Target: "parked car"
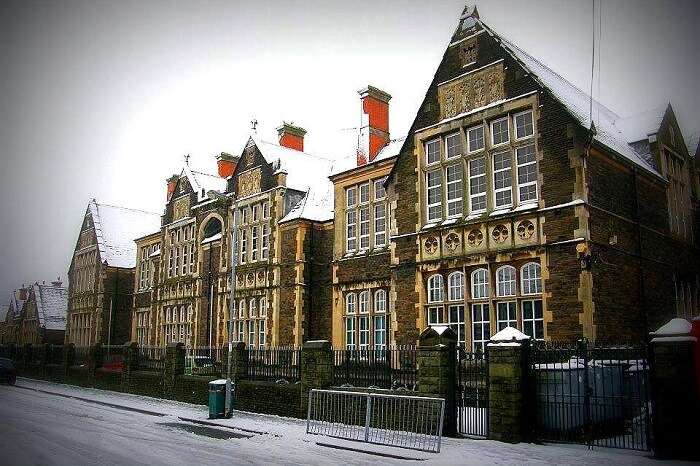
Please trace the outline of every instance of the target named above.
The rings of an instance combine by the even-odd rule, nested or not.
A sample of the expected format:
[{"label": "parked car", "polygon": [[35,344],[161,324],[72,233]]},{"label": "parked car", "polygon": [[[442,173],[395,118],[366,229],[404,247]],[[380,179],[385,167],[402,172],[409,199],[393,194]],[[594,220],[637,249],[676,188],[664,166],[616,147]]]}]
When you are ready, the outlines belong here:
[{"label": "parked car", "polygon": [[0,358],[0,382],[7,383],[11,385],[14,385],[16,381],[16,370],[12,361],[12,360],[5,358]]}]

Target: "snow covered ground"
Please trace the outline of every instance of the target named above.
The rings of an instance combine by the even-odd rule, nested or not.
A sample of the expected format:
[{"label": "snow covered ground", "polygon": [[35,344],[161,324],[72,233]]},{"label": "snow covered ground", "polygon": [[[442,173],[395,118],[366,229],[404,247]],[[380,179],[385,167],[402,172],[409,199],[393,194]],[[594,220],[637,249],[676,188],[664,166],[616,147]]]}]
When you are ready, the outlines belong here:
[{"label": "snow covered ground", "polygon": [[[546,464],[619,465],[661,464],[642,453],[599,449],[590,451],[581,446],[541,445],[524,444],[512,445],[487,440],[443,439],[442,453],[432,454],[306,435],[304,421],[273,416],[236,412],[232,419],[207,421],[207,407],[126,394],[96,390],[20,378],[16,387],[0,386],[0,463],[8,465],[98,465],[287,464],[331,465],[366,464],[401,464],[418,462],[422,464],[498,465],[515,464],[542,465]],[[215,426],[191,422],[186,419],[216,423]]]}]

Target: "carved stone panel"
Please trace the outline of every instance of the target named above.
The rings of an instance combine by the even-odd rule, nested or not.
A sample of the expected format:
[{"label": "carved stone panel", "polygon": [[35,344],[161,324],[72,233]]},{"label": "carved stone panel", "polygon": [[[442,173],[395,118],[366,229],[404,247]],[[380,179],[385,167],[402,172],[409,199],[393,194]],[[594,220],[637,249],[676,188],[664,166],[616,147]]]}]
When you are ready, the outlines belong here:
[{"label": "carved stone panel", "polygon": [[440,113],[441,119],[452,117],[486,105],[504,98],[504,78],[503,63],[498,63],[484,69],[445,83],[438,87],[438,98],[440,106]]},{"label": "carved stone panel", "polygon": [[237,193],[238,197],[246,197],[253,194],[259,193],[261,190],[261,171],[259,167],[242,173],[238,178],[238,188]]},{"label": "carved stone panel", "polygon": [[475,62],[477,58],[478,54],[478,44],[477,39],[478,38],[474,37],[459,44],[459,54],[460,62],[463,67]]},{"label": "carved stone panel", "polygon": [[190,210],[190,201],[189,196],[185,196],[176,200],[173,205],[173,221],[175,221],[185,217],[189,216]]}]

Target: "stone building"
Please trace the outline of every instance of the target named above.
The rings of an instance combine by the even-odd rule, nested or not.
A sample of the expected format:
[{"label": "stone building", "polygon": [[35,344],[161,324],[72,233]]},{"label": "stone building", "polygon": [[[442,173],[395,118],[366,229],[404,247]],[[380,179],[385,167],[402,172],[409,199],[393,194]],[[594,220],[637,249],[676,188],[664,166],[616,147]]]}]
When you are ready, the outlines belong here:
[{"label": "stone building", "polygon": [[83,218],[68,274],[68,312],[65,336],[65,342],[87,347],[96,343],[122,344],[129,340],[130,318],[132,309],[134,273],[136,254],[134,239],[157,229],[160,219],[157,214],[99,203],[94,198],[89,203]]},{"label": "stone building", "polygon": [[448,324],[458,332],[460,342],[471,348],[482,346],[489,336],[506,326],[514,326],[535,338],[618,340],[640,338],[674,314],[684,289],[697,313],[698,248],[693,241],[698,185],[688,181],[694,167],[670,107],[654,126],[633,135],[625,126],[625,119],[594,100],[480,20],[477,9],[466,7],[387,180],[387,190],[396,221],[392,224],[390,309],[396,316],[395,341],[414,342],[421,328],[433,324]]},{"label": "stone building", "polygon": [[60,345],[64,343],[68,302],[68,289],[64,287],[61,281],[57,280],[48,285],[36,283],[30,287],[27,299],[24,304],[17,323],[17,339],[15,343],[19,345],[31,344],[36,345],[48,343]]},{"label": "stone building", "polygon": [[360,142],[356,155],[337,164],[330,179],[334,184],[334,196],[335,210],[333,252],[333,271],[332,342],[334,346],[360,349],[383,348],[392,340],[391,329],[396,327],[396,322],[391,320],[388,302],[391,280],[389,238],[390,221],[389,208],[385,187],[386,178],[392,167],[405,138],[391,140],[389,130],[389,107],[390,95],[371,86],[359,91],[363,118],[360,130]]},{"label": "stone building", "polygon": [[4,314],[0,314],[2,322],[0,325],[0,344],[8,344],[13,343],[17,344],[18,340],[18,333],[17,331],[21,314],[29,293],[29,288],[23,285],[20,289],[13,291],[10,295],[8,302],[7,307],[3,309]]}]

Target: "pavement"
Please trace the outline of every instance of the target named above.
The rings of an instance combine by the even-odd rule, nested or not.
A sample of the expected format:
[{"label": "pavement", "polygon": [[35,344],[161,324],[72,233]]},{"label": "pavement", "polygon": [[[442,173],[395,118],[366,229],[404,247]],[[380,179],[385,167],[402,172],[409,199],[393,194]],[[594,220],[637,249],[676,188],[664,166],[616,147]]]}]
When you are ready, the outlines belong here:
[{"label": "pavement", "polygon": [[404,464],[408,463],[477,465],[536,464],[628,465],[673,464],[652,459],[647,453],[605,449],[590,450],[583,446],[563,445],[506,444],[495,441],[445,438],[438,454],[340,440],[306,434],[304,420],[236,411],[231,419],[208,420],[208,407],[128,394],[91,389],[28,379],[19,379],[16,386],[0,386],[0,464],[7,465],[134,465],[250,464],[281,465],[285,464],[336,465]]}]

